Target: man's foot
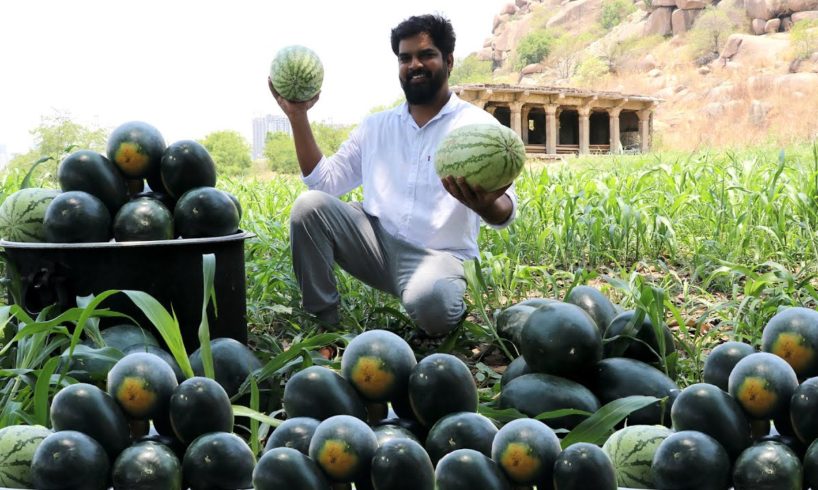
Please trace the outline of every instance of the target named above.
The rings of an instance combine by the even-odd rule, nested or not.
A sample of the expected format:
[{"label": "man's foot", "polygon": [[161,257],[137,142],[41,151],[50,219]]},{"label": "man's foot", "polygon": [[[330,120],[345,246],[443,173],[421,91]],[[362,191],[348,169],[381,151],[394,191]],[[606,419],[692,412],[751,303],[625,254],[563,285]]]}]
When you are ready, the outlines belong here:
[{"label": "man's foot", "polygon": [[410,336],[408,343],[415,351],[422,352],[437,352],[448,337],[447,335],[433,337],[420,330],[416,329]]}]

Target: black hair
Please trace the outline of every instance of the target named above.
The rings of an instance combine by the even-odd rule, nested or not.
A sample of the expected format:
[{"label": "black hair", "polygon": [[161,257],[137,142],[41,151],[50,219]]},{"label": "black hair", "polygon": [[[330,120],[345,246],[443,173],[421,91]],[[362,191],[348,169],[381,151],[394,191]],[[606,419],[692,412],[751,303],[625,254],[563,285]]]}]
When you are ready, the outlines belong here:
[{"label": "black hair", "polygon": [[436,14],[428,14],[419,16],[413,16],[403,21],[391,31],[391,44],[394,55],[398,55],[399,44],[401,40],[422,33],[426,33],[431,37],[434,44],[441,52],[444,58],[454,53],[456,39],[453,27],[450,21],[444,17]]}]

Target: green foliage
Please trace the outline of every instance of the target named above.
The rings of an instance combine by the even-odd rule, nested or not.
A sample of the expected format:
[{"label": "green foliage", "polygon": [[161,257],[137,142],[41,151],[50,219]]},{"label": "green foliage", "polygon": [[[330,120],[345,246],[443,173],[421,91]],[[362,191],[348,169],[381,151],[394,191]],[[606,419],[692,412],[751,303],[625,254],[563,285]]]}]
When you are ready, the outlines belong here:
[{"label": "green foliage", "polygon": [[718,55],[731,34],[737,31],[739,27],[734,19],[726,9],[722,9],[711,5],[705,8],[702,14],[697,18],[688,34],[689,47],[694,58],[706,58]]},{"label": "green foliage", "polygon": [[607,31],[620,24],[629,14],[633,12],[636,8],[632,2],[628,0],[603,0],[601,7],[599,22],[602,28]]},{"label": "green foliage", "polygon": [[265,144],[263,154],[273,172],[282,173],[296,174],[300,172],[294,146],[293,138],[287,133],[283,132],[268,132],[265,139]]},{"label": "green foliage", "polygon": [[472,83],[490,83],[492,78],[492,62],[488,60],[480,60],[474,52],[465,58],[456,62],[449,80],[450,85],[454,85]]},{"label": "green foliage", "polygon": [[51,187],[56,186],[56,168],[61,159],[73,151],[81,149],[87,149],[104,153],[107,139],[107,130],[95,127],[87,127],[72,120],[70,114],[58,112],[50,116],[43,116],[39,125],[30,131],[34,138],[34,146],[29,152],[15,156],[8,164],[6,169],[12,172],[16,171],[27,172],[37,161],[44,160],[33,177],[40,184]]},{"label": "green foliage", "polygon": [[341,145],[348,137],[350,132],[354,126],[350,125],[338,125],[319,122],[311,124],[317,145],[325,155],[331,155],[338,151]]},{"label": "green foliage", "polygon": [[609,73],[609,65],[602,58],[595,56],[587,56],[579,64],[576,75],[579,83],[586,84],[597,80],[603,77]]},{"label": "green foliage", "polygon": [[797,60],[803,60],[809,58],[813,53],[818,52],[818,19],[809,19],[795,22],[790,32],[790,43],[794,58]]},{"label": "green foliage", "polygon": [[[300,170],[296,156],[293,139],[289,134],[281,132],[272,132],[267,134],[264,151],[264,155],[273,171],[278,173],[299,174]],[[336,152],[347,138],[354,125],[338,125],[316,122],[311,125],[316,142],[324,155],[329,156]]]},{"label": "green foliage", "polygon": [[526,36],[521,39],[516,48],[516,60],[513,68],[518,70],[529,64],[538,63],[548,56],[556,39],[550,31],[544,29],[540,29],[529,32]]},{"label": "green foliage", "polygon": [[391,103],[387,104],[378,105],[371,108],[368,112],[368,114],[373,114],[384,111],[392,109],[400,105],[405,101],[405,97],[400,96]]},{"label": "green foliage", "polygon": [[246,140],[239,132],[231,130],[213,132],[205,136],[203,140],[199,141],[207,150],[213,158],[217,168],[217,172],[230,175],[237,175],[246,174],[250,168],[252,163],[250,145]]}]

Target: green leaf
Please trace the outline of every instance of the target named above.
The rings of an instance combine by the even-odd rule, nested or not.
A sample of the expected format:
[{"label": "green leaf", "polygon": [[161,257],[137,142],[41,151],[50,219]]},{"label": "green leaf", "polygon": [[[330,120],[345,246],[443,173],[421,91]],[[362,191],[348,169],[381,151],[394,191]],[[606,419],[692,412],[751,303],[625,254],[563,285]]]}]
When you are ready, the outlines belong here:
[{"label": "green leaf", "polygon": [[564,437],[561,442],[562,447],[566,448],[577,442],[587,442],[600,445],[605,441],[616,425],[633,412],[660,401],[661,399],[649,396],[634,395],[614,400],[605,405],[579,424]]},{"label": "green leaf", "polygon": [[207,311],[207,307],[210,300],[214,301],[214,310],[215,308],[215,290],[214,286],[215,266],[215,254],[202,254],[203,299],[200,325],[198,331],[199,349],[205,376],[215,380],[215,373],[211,351],[209,325]]},{"label": "green leaf", "polygon": [[34,415],[38,425],[50,427],[49,418],[49,396],[51,383],[53,380],[52,376],[56,370],[61,360],[59,357],[53,357],[49,359],[38,373],[34,391]]},{"label": "green leaf", "polygon": [[192,368],[187,354],[185,348],[177,317],[173,316],[164,308],[160,302],[147,293],[141,291],[129,290],[121,291],[128,296],[131,300],[146,316],[153,324],[162,337],[165,343],[184,374],[189,378],[194,376]]},{"label": "green leaf", "polygon": [[259,421],[272,427],[277,427],[284,421],[270,417],[250,408],[239,405],[234,405],[232,406],[234,417],[247,417],[253,420]]}]

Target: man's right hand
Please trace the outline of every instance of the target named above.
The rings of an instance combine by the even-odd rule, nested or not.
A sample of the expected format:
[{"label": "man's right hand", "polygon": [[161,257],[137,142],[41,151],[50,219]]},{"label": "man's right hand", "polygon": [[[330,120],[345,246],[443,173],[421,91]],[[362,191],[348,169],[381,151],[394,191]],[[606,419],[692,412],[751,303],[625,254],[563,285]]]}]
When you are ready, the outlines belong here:
[{"label": "man's right hand", "polygon": [[302,114],[306,113],[309,109],[315,105],[319,98],[320,92],[310,99],[302,102],[292,101],[288,101],[277,92],[273,86],[271,79],[268,76],[268,86],[271,93],[281,108],[285,115],[289,117],[293,115]]}]

